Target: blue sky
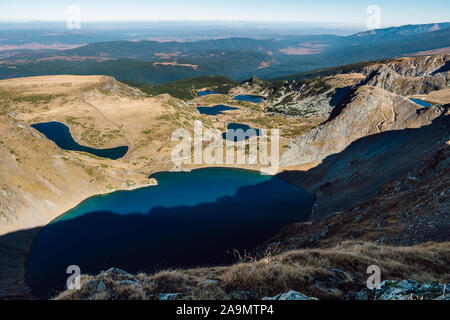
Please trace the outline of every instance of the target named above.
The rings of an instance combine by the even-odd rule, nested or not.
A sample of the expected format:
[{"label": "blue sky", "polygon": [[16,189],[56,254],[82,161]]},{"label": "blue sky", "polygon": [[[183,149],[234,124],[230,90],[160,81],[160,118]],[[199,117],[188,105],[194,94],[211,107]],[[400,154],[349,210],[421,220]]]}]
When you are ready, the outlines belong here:
[{"label": "blue sky", "polygon": [[450,21],[450,0],[389,0],[373,0],[369,1],[349,0],[330,1],[312,0],[307,1],[299,0],[166,0],[82,0],[75,1],[69,0],[16,0],[12,1],[0,0],[0,21],[65,21],[67,16],[66,8],[71,5],[78,5],[81,10],[82,21],[152,21],[171,20],[224,21],[274,21],[321,22],[365,25],[367,18],[366,8],[370,5],[378,5],[381,10],[381,22],[383,26]]}]

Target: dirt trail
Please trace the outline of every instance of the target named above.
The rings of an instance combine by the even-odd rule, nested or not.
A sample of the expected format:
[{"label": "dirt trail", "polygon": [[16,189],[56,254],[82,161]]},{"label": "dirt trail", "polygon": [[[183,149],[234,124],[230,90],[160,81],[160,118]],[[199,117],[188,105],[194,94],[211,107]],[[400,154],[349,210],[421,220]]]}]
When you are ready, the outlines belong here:
[{"label": "dirt trail", "polygon": [[[102,111],[92,104],[86,101],[83,96],[83,98],[80,100],[84,103],[95,110],[97,112],[108,122],[110,123],[119,130],[122,134],[127,146],[128,146],[131,151],[132,145],[131,141],[127,138],[127,136],[125,132],[120,125],[111,120],[102,113]],[[126,157],[129,153],[127,153]]]}]

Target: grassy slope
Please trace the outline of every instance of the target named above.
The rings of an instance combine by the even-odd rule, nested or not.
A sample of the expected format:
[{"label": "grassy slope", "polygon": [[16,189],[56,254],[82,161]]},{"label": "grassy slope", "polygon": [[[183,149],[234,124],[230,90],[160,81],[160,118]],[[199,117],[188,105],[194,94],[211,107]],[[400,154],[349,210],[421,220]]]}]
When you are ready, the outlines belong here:
[{"label": "grassy slope", "polygon": [[[364,288],[367,268],[371,265],[381,265],[383,279],[414,279],[418,281],[436,280],[442,283],[449,281],[448,270],[450,244],[446,243],[431,247],[399,247],[381,246],[368,243],[344,242],[339,247],[329,248],[296,250],[273,256],[269,253],[265,258],[255,261],[244,261],[228,267],[202,268],[187,270],[164,271],[153,275],[140,274],[135,276],[127,275],[115,275],[112,271],[96,277],[83,276],[81,290],[64,291],[55,299],[158,299],[162,293],[180,293],[180,298],[189,299],[248,299],[255,300],[293,290],[322,299],[335,299],[350,298],[358,291]],[[86,283],[93,279],[104,282],[107,290],[97,291]],[[131,280],[140,285],[131,285],[120,284],[120,280]]]}]

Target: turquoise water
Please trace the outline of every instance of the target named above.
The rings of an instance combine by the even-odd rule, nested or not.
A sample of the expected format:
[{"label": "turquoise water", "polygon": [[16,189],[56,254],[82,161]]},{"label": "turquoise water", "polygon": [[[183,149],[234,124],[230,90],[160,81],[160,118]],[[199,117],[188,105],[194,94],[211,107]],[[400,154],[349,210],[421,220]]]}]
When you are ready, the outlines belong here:
[{"label": "turquoise water", "polygon": [[233,169],[212,168],[185,172],[164,172],[153,175],[159,182],[158,186],[90,198],[50,224],[43,228],[35,240],[26,263],[26,279],[35,294],[40,297],[47,297],[64,288],[67,277],[66,268],[70,265],[78,265],[83,273],[96,274],[111,267],[118,267],[134,273],[142,271],[151,272],[164,268],[185,267],[233,263],[234,257],[229,253],[236,250],[251,249],[277,233],[279,229],[289,224],[306,220],[313,204],[313,197],[301,189],[275,177],[262,175],[257,172]]},{"label": "turquoise water", "polygon": [[426,108],[430,107],[433,104],[422,100],[410,98],[411,101]]},{"label": "turquoise water", "polygon": [[122,157],[128,152],[128,146],[123,146],[115,148],[105,149],[97,149],[84,146],[77,143],[73,138],[68,127],[62,123],[58,122],[50,122],[44,123],[34,124],[31,126],[43,134],[49,139],[51,140],[59,147],[66,150],[86,152],[100,157],[107,158],[114,160],[118,159]]}]

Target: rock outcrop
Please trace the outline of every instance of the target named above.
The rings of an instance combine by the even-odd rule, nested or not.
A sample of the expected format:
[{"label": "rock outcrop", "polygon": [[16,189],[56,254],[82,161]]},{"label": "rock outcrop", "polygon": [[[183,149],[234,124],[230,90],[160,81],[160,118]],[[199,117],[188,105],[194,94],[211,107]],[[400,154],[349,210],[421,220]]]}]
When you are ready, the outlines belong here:
[{"label": "rock outcrop", "polygon": [[348,73],[308,80],[283,81],[271,83],[260,80],[250,80],[242,84],[241,88],[253,94],[263,95],[266,99],[267,105],[266,111],[270,114],[280,114],[297,117],[316,117],[320,119],[326,118],[331,114],[333,109],[346,101],[347,95],[351,94],[356,88],[363,86],[370,86],[379,88],[402,96],[427,94],[433,91],[441,90],[449,88],[449,79],[450,55],[435,55],[419,57],[408,57],[388,60],[381,62],[376,62],[359,69],[351,69]]},{"label": "rock outcrop", "polygon": [[388,60],[384,62],[375,64],[371,66],[365,67],[359,70],[360,73],[367,75],[373,71],[383,66],[393,71],[400,76],[412,78],[415,77],[422,77],[448,71],[448,66],[450,62],[450,55],[430,55],[432,56],[412,57],[407,57]]},{"label": "rock outcrop", "polygon": [[[180,269],[151,274],[130,275],[126,272],[113,269],[94,276],[82,276],[81,286],[80,290],[67,290],[58,295],[56,299],[66,300],[93,299],[118,300],[137,299],[162,300],[200,300],[209,299],[232,300],[298,300],[373,299],[370,291],[366,293],[367,279],[367,267],[371,265],[380,265],[382,280],[389,279],[381,288],[386,297],[393,297],[389,294],[401,291],[383,289],[390,287],[389,283],[398,283],[391,287],[404,288],[408,295],[414,292],[414,297],[435,298],[444,292],[441,284],[448,283],[448,255],[449,243],[434,247],[430,246],[402,247],[384,246],[366,243],[360,242],[345,242],[329,247],[287,251],[277,255],[221,267],[206,267],[187,270]],[[411,265],[411,261],[421,261],[416,265]],[[426,262],[432,263],[432,269]]]},{"label": "rock outcrop", "polygon": [[405,98],[377,88],[364,86],[357,89],[352,95],[350,99],[341,112],[336,114],[334,118],[298,137],[293,139],[290,143],[289,148],[282,156],[282,165],[286,166],[321,161],[328,156],[342,151],[353,142],[361,138],[387,131],[418,127],[430,124],[434,119],[446,113],[447,109],[441,106],[424,109]]},{"label": "rock outcrop", "polygon": [[343,101],[350,92],[351,87],[360,82],[365,77],[360,74],[343,74],[334,76],[321,78],[312,80],[284,81],[274,84],[266,98],[267,105],[266,112],[269,114],[280,114],[291,117],[308,118],[316,118],[323,121],[329,117],[333,109]]},{"label": "rock outcrop", "polygon": [[437,282],[427,283],[422,283],[412,280],[394,281],[396,280],[387,280],[382,282],[378,289],[373,290],[365,289],[359,292],[355,296],[355,300],[450,300],[450,295],[448,290],[450,290],[450,284],[441,284]]},{"label": "rock outcrop", "polygon": [[[381,186],[393,179],[399,178],[423,160],[427,153],[433,153],[449,139],[449,104],[436,104],[426,108],[412,102],[408,98],[396,93],[399,84],[398,79],[402,78],[412,91],[406,93],[424,92],[428,90],[415,90],[415,84],[422,85],[430,79],[444,79],[443,85],[429,88],[430,90],[441,89],[448,85],[448,71],[443,72],[450,60],[449,54],[431,57],[403,58],[370,66],[359,72],[368,74],[366,79],[359,84],[354,85],[346,96],[331,112],[328,120],[307,132],[291,140],[281,159],[281,165],[291,169],[320,164],[305,175],[294,172],[283,174],[285,178],[305,188],[316,195],[317,199],[312,218],[343,210],[358,201],[366,200],[373,196]],[[384,76],[374,76],[373,72],[379,74]]]},{"label": "rock outcrop", "polygon": [[[371,290],[367,288],[358,292],[354,296],[354,300],[450,300],[450,284],[441,284],[437,282],[425,283],[420,283],[414,280],[404,280],[400,281],[396,280],[384,280],[377,289]],[[292,290],[288,292],[280,294],[274,297],[264,297],[263,300],[319,300],[316,298],[307,296],[297,291]]]},{"label": "rock outcrop", "polygon": [[309,297],[299,292],[292,290],[286,293],[283,293],[273,297],[264,297],[263,300],[304,300],[302,301],[309,300],[318,300],[318,299],[313,297]]},{"label": "rock outcrop", "polygon": [[428,94],[430,92],[449,88],[449,82],[450,74],[447,67],[450,63],[450,55],[436,55],[430,56],[410,58],[400,58],[387,63],[382,63],[371,65],[360,70],[358,72],[366,76],[361,84],[380,88],[404,96],[409,95]]},{"label": "rock outcrop", "polygon": [[286,179],[303,187],[316,195],[316,202],[313,208],[311,219],[324,216],[328,214],[344,210],[359,202],[367,200],[376,195],[382,186],[405,175],[420,164],[424,159],[438,151],[450,138],[450,116],[444,114],[437,118],[430,124],[423,127],[389,131],[362,138],[352,143],[342,151],[324,158],[321,164],[307,171],[286,170],[281,176]]}]

